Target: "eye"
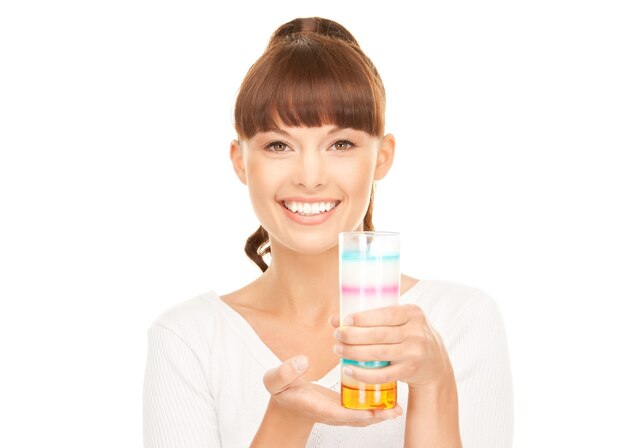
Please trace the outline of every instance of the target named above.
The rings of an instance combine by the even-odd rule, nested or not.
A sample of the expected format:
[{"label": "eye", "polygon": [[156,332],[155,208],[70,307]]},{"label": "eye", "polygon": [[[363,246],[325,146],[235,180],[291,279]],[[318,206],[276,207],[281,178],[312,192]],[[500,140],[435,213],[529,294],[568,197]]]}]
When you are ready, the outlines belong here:
[{"label": "eye", "polygon": [[271,152],[276,152],[280,153],[285,152],[288,147],[284,142],[279,141],[275,141],[270,143],[265,146],[265,149]]},{"label": "eye", "polygon": [[346,151],[353,147],[354,145],[355,144],[350,141],[346,140],[339,140],[334,143],[333,143],[332,147],[341,152]]}]

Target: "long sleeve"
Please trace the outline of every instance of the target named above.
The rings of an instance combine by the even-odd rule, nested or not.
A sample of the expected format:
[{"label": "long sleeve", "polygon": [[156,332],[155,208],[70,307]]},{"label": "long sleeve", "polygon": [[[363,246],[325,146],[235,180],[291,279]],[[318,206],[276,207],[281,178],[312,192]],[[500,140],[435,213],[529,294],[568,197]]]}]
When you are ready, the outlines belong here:
[{"label": "long sleeve", "polygon": [[154,323],[148,331],[148,351],[144,382],[143,407],[144,448],[217,448],[221,447],[216,414],[212,397],[198,359],[193,350],[173,331],[161,325]]},{"label": "long sleeve", "polygon": [[505,331],[498,305],[492,299],[485,295],[462,308],[449,326],[447,335],[450,359],[454,367],[459,399],[459,412],[461,435],[464,448],[511,448],[513,438],[513,390],[509,356]]}]

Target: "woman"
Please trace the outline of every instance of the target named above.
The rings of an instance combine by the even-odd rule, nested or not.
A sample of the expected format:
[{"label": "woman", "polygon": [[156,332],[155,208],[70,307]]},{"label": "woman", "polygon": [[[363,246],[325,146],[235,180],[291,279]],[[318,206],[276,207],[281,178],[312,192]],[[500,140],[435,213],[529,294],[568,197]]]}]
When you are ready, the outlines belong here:
[{"label": "woman", "polygon": [[[338,232],[372,229],[374,182],[384,178],[393,164],[395,141],[391,134],[384,134],[385,94],[381,76],[351,34],[337,22],[319,18],[295,19],[276,29],[266,50],[244,78],[235,107],[235,126],[238,138],[231,143],[230,154],[236,176],[248,187],[252,205],[261,225],[246,243],[246,253],[261,269],[262,275],[241,289],[219,296],[213,291],[179,304],[162,314],[149,329],[149,349],[144,392],[144,431],[146,447],[422,447],[503,447],[512,445],[512,391],[505,335],[497,305],[482,291],[451,282],[420,280],[402,274],[400,305],[373,312],[356,313],[339,328]],[[393,409],[369,411],[342,408],[338,394],[341,357],[357,360],[391,360],[390,366],[378,370],[353,367],[343,372],[362,382],[375,383],[399,380],[398,405]],[[263,256],[272,257],[268,267]]]}]

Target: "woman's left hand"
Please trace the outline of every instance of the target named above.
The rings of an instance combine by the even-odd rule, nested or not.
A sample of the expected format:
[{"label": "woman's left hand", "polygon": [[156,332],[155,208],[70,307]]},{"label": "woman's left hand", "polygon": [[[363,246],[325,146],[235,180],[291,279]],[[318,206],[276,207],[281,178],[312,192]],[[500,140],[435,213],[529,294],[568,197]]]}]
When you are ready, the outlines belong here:
[{"label": "woman's left hand", "polygon": [[427,320],[421,308],[412,304],[407,304],[376,309],[352,314],[346,318],[340,327],[338,316],[334,315],[330,320],[331,324],[337,328],[333,336],[337,342],[334,348],[336,354],[344,358],[356,361],[390,361],[390,365],[382,368],[364,368],[352,365],[343,367],[343,372],[356,380],[369,384],[380,384],[399,380],[407,383],[410,388],[420,388],[427,385],[454,381],[454,375],[447,352],[440,336]]}]

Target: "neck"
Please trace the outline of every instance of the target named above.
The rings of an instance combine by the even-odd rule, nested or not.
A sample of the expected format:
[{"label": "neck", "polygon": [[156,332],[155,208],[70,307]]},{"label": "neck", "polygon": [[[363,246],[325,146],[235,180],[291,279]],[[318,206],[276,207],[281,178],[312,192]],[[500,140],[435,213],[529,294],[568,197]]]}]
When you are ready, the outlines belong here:
[{"label": "neck", "polygon": [[272,243],[271,264],[259,280],[267,300],[265,306],[281,314],[296,316],[311,322],[327,319],[330,314],[339,312],[339,276],[338,245],[325,252],[313,255],[297,253],[280,244]]}]

